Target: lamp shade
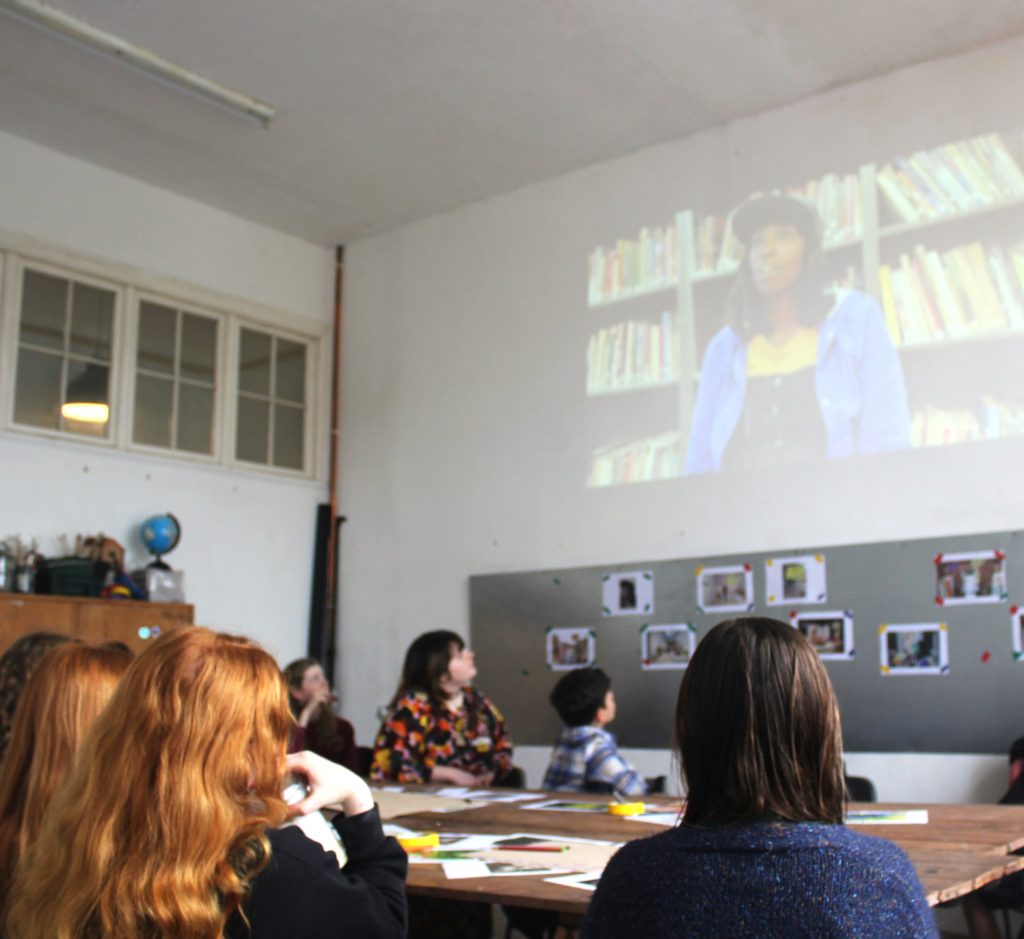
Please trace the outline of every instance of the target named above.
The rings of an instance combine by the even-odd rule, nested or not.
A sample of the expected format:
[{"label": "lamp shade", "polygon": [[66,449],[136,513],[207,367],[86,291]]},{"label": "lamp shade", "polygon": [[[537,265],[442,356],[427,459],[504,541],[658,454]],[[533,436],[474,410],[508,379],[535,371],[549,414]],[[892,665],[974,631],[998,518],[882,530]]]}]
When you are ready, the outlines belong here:
[{"label": "lamp shade", "polygon": [[61,408],[61,414],[66,419],[99,424],[107,423],[109,419],[108,386],[109,368],[89,362],[82,372],[68,383],[65,400]]}]

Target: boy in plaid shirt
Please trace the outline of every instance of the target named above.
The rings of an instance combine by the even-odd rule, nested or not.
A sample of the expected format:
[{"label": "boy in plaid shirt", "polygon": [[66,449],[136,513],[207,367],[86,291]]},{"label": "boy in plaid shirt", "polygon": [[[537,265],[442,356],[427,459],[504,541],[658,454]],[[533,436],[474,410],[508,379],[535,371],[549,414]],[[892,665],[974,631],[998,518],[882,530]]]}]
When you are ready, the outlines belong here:
[{"label": "boy in plaid shirt", "polygon": [[618,751],[615,739],[605,728],[616,716],[616,706],[609,676],[599,668],[588,667],[576,669],[565,674],[551,691],[550,700],[565,725],[555,743],[551,759],[541,787],[547,790],[582,792],[613,792],[628,796],[645,795],[648,787],[632,766],[622,758]]}]

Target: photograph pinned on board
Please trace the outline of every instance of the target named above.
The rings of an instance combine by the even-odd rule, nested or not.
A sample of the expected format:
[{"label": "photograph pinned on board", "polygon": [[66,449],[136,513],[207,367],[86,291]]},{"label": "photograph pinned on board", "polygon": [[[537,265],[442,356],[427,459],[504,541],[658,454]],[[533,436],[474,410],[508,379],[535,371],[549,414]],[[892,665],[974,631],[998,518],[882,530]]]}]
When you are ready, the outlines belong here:
[{"label": "photograph pinned on board", "polygon": [[935,575],[935,602],[940,605],[955,605],[1004,602],[1008,596],[1005,562],[1005,553],[998,549],[988,551],[939,554],[934,557]]},{"label": "photograph pinned on board", "polygon": [[549,668],[555,671],[568,670],[593,665],[595,661],[596,634],[593,630],[585,628],[547,628],[546,633],[546,661]]},{"label": "photograph pinned on board", "polygon": [[701,613],[733,612],[748,612],[754,609],[753,573],[750,564],[735,565],[705,568],[701,566],[696,567],[697,608]]},{"label": "photograph pinned on board", "polygon": [[812,613],[800,613],[795,611],[790,613],[791,624],[806,637],[821,659],[847,661],[853,659],[855,652],[853,641],[853,619],[851,611],[816,611]]},{"label": "photograph pinned on board", "polygon": [[770,558],[765,561],[766,591],[766,603],[771,606],[798,604],[823,603],[827,598],[825,556],[820,554]]},{"label": "photograph pinned on board", "polygon": [[911,624],[883,624],[879,627],[880,647],[880,669],[883,675],[941,675],[949,673],[948,640],[948,628],[946,623],[915,623]]},{"label": "photograph pinned on board", "polygon": [[692,656],[696,639],[696,633],[693,627],[687,623],[656,625],[645,624],[641,629],[641,662],[643,670],[655,670],[686,669]]},{"label": "photograph pinned on board", "polygon": [[1010,608],[1011,624],[1012,648],[1014,660],[1018,662],[1024,662],[1024,609],[1016,605]]},{"label": "photograph pinned on board", "polygon": [[654,611],[654,576],[652,571],[633,571],[602,575],[602,616],[615,616],[648,614]]}]

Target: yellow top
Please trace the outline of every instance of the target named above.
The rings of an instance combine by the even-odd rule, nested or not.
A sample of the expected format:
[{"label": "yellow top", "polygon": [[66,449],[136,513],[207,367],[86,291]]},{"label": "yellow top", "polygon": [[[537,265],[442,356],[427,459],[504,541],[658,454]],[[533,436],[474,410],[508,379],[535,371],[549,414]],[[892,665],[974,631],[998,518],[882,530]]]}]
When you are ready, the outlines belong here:
[{"label": "yellow top", "polygon": [[818,330],[807,328],[801,328],[781,344],[774,344],[761,334],[757,335],[750,340],[747,356],[747,375],[751,377],[786,374],[815,365],[817,360]]},{"label": "yellow top", "polygon": [[435,832],[415,836],[398,838],[399,844],[408,852],[418,851],[439,846],[439,835]]},{"label": "yellow top", "polygon": [[641,802],[633,802],[623,803],[613,802],[608,804],[607,810],[609,814],[619,816],[627,816],[643,814],[645,810],[645,803]]}]

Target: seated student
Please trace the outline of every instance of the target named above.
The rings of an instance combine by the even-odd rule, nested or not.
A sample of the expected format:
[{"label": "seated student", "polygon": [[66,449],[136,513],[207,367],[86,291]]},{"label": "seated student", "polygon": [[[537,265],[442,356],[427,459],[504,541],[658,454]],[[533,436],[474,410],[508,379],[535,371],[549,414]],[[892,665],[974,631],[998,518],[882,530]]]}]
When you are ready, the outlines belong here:
[{"label": "seated student", "polygon": [[504,718],[492,702],[470,685],[477,672],[473,654],[458,635],[443,629],[422,634],[410,646],[405,657],[401,680],[376,739],[370,778],[411,783],[444,781],[459,786],[510,785],[517,772],[512,764],[512,743],[506,732]]},{"label": "seated student", "polygon": [[[36,842],[21,859],[10,892],[5,939],[153,939],[170,936],[283,939],[395,939],[406,936],[405,853],[394,839],[385,837],[367,784],[349,771],[308,752],[285,756],[292,721],[284,681],[273,658],[250,640],[195,627],[184,627],[164,633],[131,664],[108,706],[89,730],[72,773],[56,796]],[[277,828],[291,813],[281,798],[287,770],[304,774],[311,789],[291,812],[304,814],[328,804],[341,804],[343,814],[334,820],[348,857],[345,867],[295,827]]]},{"label": "seated student", "polygon": [[8,753],[0,769],[0,907],[2,911],[10,880],[19,858],[36,839],[55,793],[71,770],[77,749],[89,728],[106,704],[132,659],[130,652],[74,642],[52,646],[40,660],[24,687],[13,723]]},{"label": "seated student", "polygon": [[550,700],[565,725],[555,743],[553,753],[541,787],[549,790],[583,792],[614,792],[627,796],[647,794],[647,788],[642,778],[619,754],[614,737],[604,728],[616,717],[616,703],[609,676],[599,668],[587,667],[572,670],[561,677],[550,694]]},{"label": "seated student", "polygon": [[785,622],[753,616],[720,623],[699,644],[683,678],[676,711],[675,738],[688,795],[683,819],[677,828],[625,845],[612,859],[599,882],[582,928],[582,939],[609,939],[632,935],[655,939],[715,936],[776,937],[858,937],[862,939],[937,939],[938,934],[922,887],[908,858],[895,843],[855,832],[843,825],[844,793],[838,708],[826,671],[805,637]]},{"label": "seated student", "polygon": [[306,657],[290,662],[284,670],[292,712],[296,719],[289,745],[289,752],[309,750],[349,769],[359,775],[365,775],[365,768],[356,743],[353,727],[349,722],[335,715],[331,706],[334,698],[321,666],[315,659]]}]

